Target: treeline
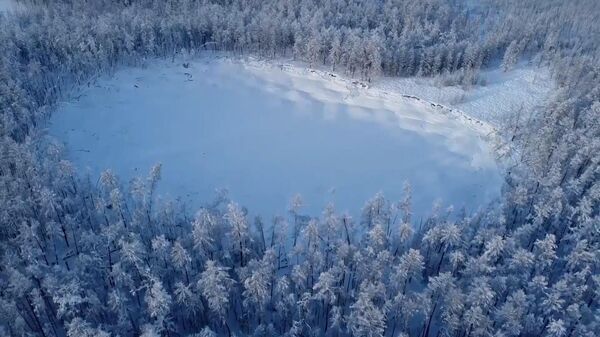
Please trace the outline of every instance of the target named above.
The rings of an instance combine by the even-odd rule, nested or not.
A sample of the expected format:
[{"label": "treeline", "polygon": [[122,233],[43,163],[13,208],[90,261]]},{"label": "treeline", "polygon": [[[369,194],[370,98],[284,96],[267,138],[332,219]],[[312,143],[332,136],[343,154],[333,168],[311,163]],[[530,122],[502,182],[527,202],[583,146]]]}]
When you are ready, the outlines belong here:
[{"label": "treeline", "polygon": [[[39,118],[35,116],[38,107],[51,104],[74,84],[88,80],[92,75],[125,64],[138,64],[148,57],[167,57],[182,52],[192,52],[209,49],[224,50],[239,54],[251,53],[271,57],[293,56],[314,66],[325,65],[368,80],[380,74],[399,76],[443,76],[447,84],[476,84],[479,69],[500,62],[507,71],[522,58],[554,63],[567,57],[578,61],[582,56],[598,58],[597,45],[592,37],[600,34],[594,13],[600,12],[596,0],[522,2],[509,0],[466,6],[459,0],[410,1],[406,0],[368,1],[333,0],[247,1],[172,0],[168,1],[45,1],[29,0],[37,6],[2,17],[0,68],[5,82],[2,89],[29,112],[9,113],[10,119],[4,124],[19,126],[10,130],[24,137],[30,125]],[[15,105],[8,101],[1,108],[14,109]]]},{"label": "treeline", "polygon": [[127,190],[109,170],[103,173],[98,183],[73,184],[74,176],[64,165],[54,170],[61,173],[62,182],[39,192],[38,216],[30,215],[31,222],[16,224],[17,233],[6,245],[3,269],[2,316],[6,335],[19,336],[26,332],[48,336],[333,336],[595,336],[598,327],[598,241],[584,231],[544,231],[527,224],[517,226],[501,219],[501,213],[478,214],[468,217],[451,209],[433,208],[431,217],[417,230],[411,218],[411,189],[407,185],[403,199],[392,203],[379,194],[365,204],[360,220],[336,212],[333,206],[327,206],[319,218],[303,215],[301,198],[291,200],[288,215],[270,220],[248,219],[245,210],[223,196],[190,219],[173,204],[153,205],[153,192],[160,178],[160,166],[153,167],[148,176],[135,180]]},{"label": "treeline", "polygon": [[[597,5],[596,1],[493,1],[474,4],[457,1],[86,1],[34,2],[39,6],[0,18],[0,335],[17,336],[360,336],[463,337],[484,336],[597,336],[600,326],[600,102]],[[474,77],[480,67],[496,65],[509,69],[521,58],[551,65],[559,90],[548,105],[531,116],[516,115],[503,126],[515,160],[507,175],[503,203],[483,213],[467,215],[437,206],[420,228],[411,217],[411,190],[407,186],[403,200],[389,201],[379,194],[366,203],[360,219],[353,219],[328,206],[320,216],[302,213],[302,199],[292,199],[287,214],[271,219],[248,219],[246,211],[223,195],[193,216],[176,203],[155,204],[154,192],[160,179],[160,166],[126,186],[108,170],[100,177],[80,177],[59,148],[40,128],[55,103],[66,96],[74,85],[84,85],[95,76],[123,65],[142,65],[147,59],[210,49],[274,57],[291,57],[368,79],[379,74],[407,76],[447,74],[458,79]]]},{"label": "treeline", "polygon": [[[46,105],[64,93],[57,92],[88,79],[93,74],[127,63],[140,63],[144,58],[159,56],[167,57],[180,52],[213,49],[256,54],[268,57],[293,56],[314,66],[323,65],[366,79],[382,74],[397,76],[444,76],[449,84],[471,84],[476,82],[479,69],[500,62],[507,71],[522,57],[544,62],[583,55],[595,55],[596,45],[590,37],[599,34],[594,14],[599,12],[597,1],[537,1],[523,2],[509,0],[466,6],[459,0],[439,0],[417,1],[399,0],[377,1],[320,0],[260,1],[204,1],[186,0],[156,1],[45,1],[29,0],[39,6],[3,19],[0,40],[4,49],[0,61],[4,76],[10,78],[13,86],[26,87],[34,102]],[[29,123],[15,120],[25,128]]]}]

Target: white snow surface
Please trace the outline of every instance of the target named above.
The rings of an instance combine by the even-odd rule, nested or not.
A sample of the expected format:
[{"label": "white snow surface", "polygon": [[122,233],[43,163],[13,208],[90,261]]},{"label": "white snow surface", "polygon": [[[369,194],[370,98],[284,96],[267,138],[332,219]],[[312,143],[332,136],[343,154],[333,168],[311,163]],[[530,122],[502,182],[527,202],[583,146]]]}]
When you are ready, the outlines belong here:
[{"label": "white snow surface", "polygon": [[2,14],[4,12],[9,12],[13,11],[18,10],[22,7],[21,6],[20,4],[13,0],[0,0],[0,14]]},{"label": "white snow surface", "polygon": [[554,87],[548,68],[531,66],[525,63],[521,63],[513,70],[505,72],[500,69],[485,70],[480,73],[480,78],[484,84],[468,88],[457,86],[440,86],[435,78],[385,78],[377,82],[375,87],[382,90],[416,96],[425,100],[438,103],[461,111],[471,117],[487,122],[492,125],[498,126],[508,114],[514,113],[521,108],[524,114],[530,112],[537,107],[542,106]]},{"label": "white snow surface", "polygon": [[318,215],[327,203],[333,202],[338,210],[357,215],[366,200],[381,190],[391,200],[401,199],[404,180],[413,186],[413,202],[416,216],[425,216],[436,200],[472,211],[496,199],[499,194],[502,179],[492,149],[493,127],[453,109],[388,90],[385,80],[373,87],[326,72],[289,65],[227,58],[203,57],[190,62],[184,67],[182,62],[152,61],[144,68],[126,68],[96,81],[59,106],[50,121],[49,133],[65,143],[70,160],[96,178],[101,171],[110,168],[125,182],[136,176],[146,175],[152,164],[163,163],[162,179],[158,192],[161,199],[181,199],[189,209],[196,209],[213,200],[216,189],[228,189],[230,198],[248,208],[251,215],[259,215],[268,220],[275,214],[285,214],[290,200],[298,192],[306,202],[305,214]]}]

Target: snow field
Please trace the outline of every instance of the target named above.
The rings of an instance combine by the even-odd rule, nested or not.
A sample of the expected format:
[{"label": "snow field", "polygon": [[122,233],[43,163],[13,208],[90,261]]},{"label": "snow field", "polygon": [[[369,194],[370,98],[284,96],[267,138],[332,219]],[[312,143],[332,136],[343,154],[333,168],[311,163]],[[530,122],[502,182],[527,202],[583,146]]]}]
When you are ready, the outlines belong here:
[{"label": "snow field", "polygon": [[489,143],[494,127],[446,107],[345,79],[333,74],[287,65],[268,64],[254,60],[244,61],[206,57],[189,62],[152,61],[146,68],[125,68],[112,76],[100,79],[60,106],[51,121],[50,133],[65,143],[72,161],[94,177],[109,167],[126,182],[134,176],[145,175],[152,165],[159,162],[163,164],[162,180],[158,192],[161,199],[181,199],[193,210],[214,199],[216,189],[227,189],[231,198],[249,209],[251,215],[260,215],[267,219],[286,212],[289,200],[298,192],[306,202],[306,213],[316,215],[330,202],[356,216],[365,201],[381,190],[391,200],[399,200],[405,180],[413,185],[415,215],[424,216],[436,200],[472,211],[499,196],[501,176]]}]

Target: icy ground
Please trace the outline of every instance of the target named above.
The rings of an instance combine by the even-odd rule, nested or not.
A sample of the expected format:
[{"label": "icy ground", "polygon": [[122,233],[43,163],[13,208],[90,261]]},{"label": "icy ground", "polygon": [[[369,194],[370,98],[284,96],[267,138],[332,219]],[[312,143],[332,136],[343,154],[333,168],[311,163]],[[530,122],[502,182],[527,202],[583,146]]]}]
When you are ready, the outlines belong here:
[{"label": "icy ground", "polygon": [[424,101],[375,88],[367,88],[334,75],[290,66],[226,59],[203,58],[185,65],[181,62],[152,61],[146,68],[126,68],[109,77],[99,79],[60,106],[50,122],[49,132],[65,143],[71,160],[93,176],[110,167],[125,182],[137,175],[146,175],[152,165],[159,162],[163,164],[162,180],[158,191],[162,199],[181,198],[192,210],[214,199],[216,189],[225,188],[232,199],[247,207],[252,215],[260,214],[268,220],[275,214],[285,214],[290,199],[298,192],[306,202],[305,213],[317,215],[328,202],[334,202],[337,209],[356,215],[366,200],[381,190],[390,200],[401,198],[403,182],[408,180],[413,186],[415,215],[426,215],[436,200],[472,211],[492,200],[499,194],[501,176],[488,142],[492,127],[455,111]]}]

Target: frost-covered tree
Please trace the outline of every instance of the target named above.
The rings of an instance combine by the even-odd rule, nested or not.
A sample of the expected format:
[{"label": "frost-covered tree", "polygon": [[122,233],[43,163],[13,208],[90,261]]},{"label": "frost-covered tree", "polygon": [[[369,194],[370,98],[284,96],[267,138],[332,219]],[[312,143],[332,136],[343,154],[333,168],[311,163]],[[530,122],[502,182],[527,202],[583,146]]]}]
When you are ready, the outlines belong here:
[{"label": "frost-covered tree", "polygon": [[146,292],[145,299],[147,307],[148,312],[150,317],[156,320],[156,325],[162,328],[166,318],[169,313],[172,302],[172,298],[170,294],[166,292],[163,286],[161,281],[152,278],[149,281],[148,288]]},{"label": "frost-covered tree", "polygon": [[217,266],[216,261],[208,260],[205,265],[205,270],[201,273],[200,278],[197,283],[203,297],[208,303],[208,308],[215,314],[219,321],[224,322],[226,318],[226,314],[230,304],[230,295],[231,289],[234,283],[234,280],[230,278],[227,272],[228,268]]},{"label": "frost-covered tree", "polygon": [[513,40],[506,49],[506,50],[502,59],[502,67],[504,71],[508,71],[512,69],[516,64],[518,61],[520,51],[519,48],[519,43],[515,40]]},{"label": "frost-covered tree", "polygon": [[238,205],[234,203],[230,203],[227,207],[227,211],[224,216],[230,227],[228,235],[231,240],[232,250],[234,256],[238,256],[240,265],[243,267],[245,262],[245,257],[249,252],[249,247],[250,236],[246,216]]},{"label": "frost-covered tree", "polygon": [[353,336],[370,337],[383,337],[386,325],[386,320],[384,311],[376,305],[375,301],[379,291],[375,285],[371,284],[363,284],[357,298],[356,302],[350,306],[351,311],[348,318],[349,329],[351,330]]}]

